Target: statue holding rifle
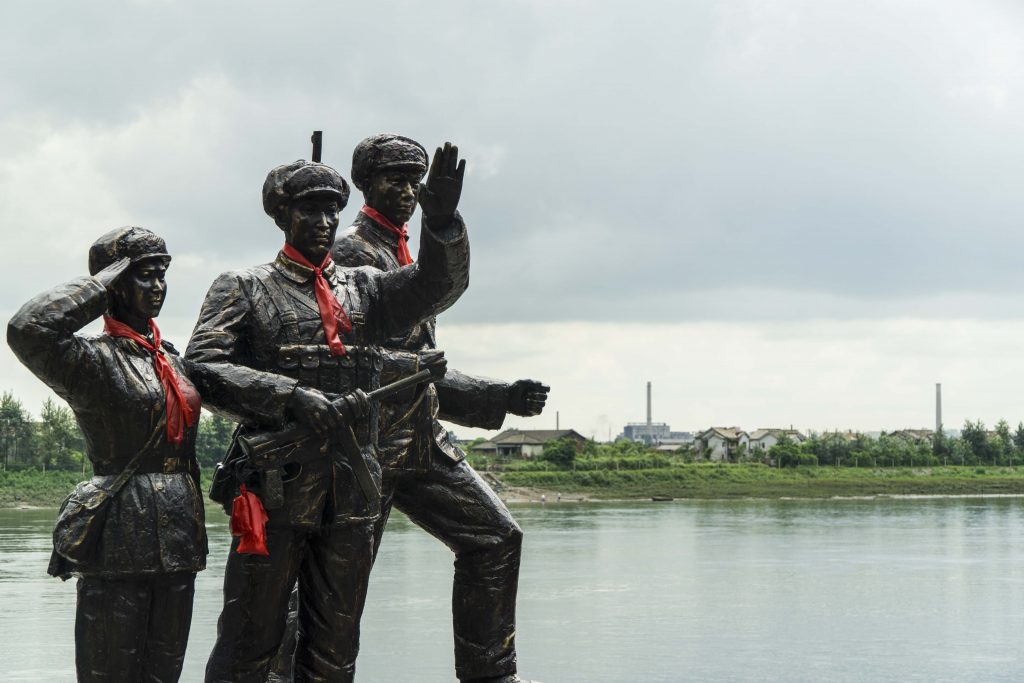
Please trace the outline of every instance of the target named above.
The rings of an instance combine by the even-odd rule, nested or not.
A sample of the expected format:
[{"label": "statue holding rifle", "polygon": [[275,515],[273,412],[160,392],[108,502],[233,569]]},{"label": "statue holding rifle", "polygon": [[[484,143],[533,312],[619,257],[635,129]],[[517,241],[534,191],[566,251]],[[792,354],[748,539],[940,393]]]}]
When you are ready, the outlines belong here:
[{"label": "statue holding rifle", "polygon": [[[245,534],[234,541],[225,572],[224,603],[218,626],[218,637],[207,666],[206,681],[262,681],[281,640],[291,587],[299,580],[299,635],[294,661],[296,680],[352,681],[354,677],[360,620],[374,548],[374,533],[380,514],[380,468],[376,456],[379,393],[386,356],[378,344],[447,308],[462,294],[468,283],[468,244],[464,223],[456,211],[465,165],[448,143],[432,160],[431,175],[420,196],[424,211],[417,267],[391,272],[336,267],[329,254],[349,192],[347,184],[333,168],[316,162],[299,161],[272,169],[262,190],[264,208],[284,234],[286,243],[274,262],[222,275],[211,286],[186,354],[207,405],[242,423],[235,442],[241,455],[232,458],[237,491],[250,520],[266,519],[265,545]],[[418,357],[415,369],[444,374],[443,355],[433,352]]]}]

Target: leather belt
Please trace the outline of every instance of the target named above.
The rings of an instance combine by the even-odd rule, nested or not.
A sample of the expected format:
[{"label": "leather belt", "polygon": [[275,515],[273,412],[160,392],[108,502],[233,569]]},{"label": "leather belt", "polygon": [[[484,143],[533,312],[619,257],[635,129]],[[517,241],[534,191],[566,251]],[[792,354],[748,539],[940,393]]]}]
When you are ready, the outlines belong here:
[{"label": "leather belt", "polygon": [[[177,457],[160,460],[144,460],[136,469],[136,474],[167,474],[184,473],[189,471],[187,464]],[[93,473],[98,476],[111,476],[119,474],[124,470],[124,465],[111,463],[94,464]]]}]

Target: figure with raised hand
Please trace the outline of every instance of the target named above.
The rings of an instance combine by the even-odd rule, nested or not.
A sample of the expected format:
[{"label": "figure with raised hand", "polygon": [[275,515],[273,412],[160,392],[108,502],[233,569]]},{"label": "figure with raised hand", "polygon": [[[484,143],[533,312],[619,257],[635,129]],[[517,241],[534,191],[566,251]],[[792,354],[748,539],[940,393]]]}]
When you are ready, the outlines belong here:
[{"label": "figure with raised hand", "polygon": [[[378,545],[392,505],[455,552],[453,607],[456,671],[460,681],[509,683],[520,680],[516,673],[515,612],[522,533],[505,505],[465,460],[462,452],[451,440],[438,418],[471,427],[498,429],[508,413],[524,416],[539,415],[547,399],[548,387],[531,379],[508,383],[449,370],[445,376],[422,391],[403,393],[382,405],[380,444],[383,470],[383,506],[374,534]],[[427,169],[427,151],[414,140],[395,134],[378,134],[359,142],[352,156],[352,182],[362,193],[365,203],[352,226],[339,237],[331,252],[336,263],[348,266],[371,266],[391,273],[414,262],[407,246],[407,221],[412,217]],[[436,347],[434,319],[429,319],[404,330],[387,341],[387,346],[412,364],[420,353]],[[419,203],[426,211],[431,205],[421,197]]]}]

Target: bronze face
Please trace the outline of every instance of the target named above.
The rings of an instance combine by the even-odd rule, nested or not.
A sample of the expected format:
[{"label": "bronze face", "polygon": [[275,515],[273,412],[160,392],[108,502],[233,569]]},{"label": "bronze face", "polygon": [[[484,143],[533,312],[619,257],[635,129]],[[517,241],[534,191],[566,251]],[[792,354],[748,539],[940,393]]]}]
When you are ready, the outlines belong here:
[{"label": "bronze face", "polygon": [[415,210],[420,181],[425,173],[418,167],[386,169],[373,175],[369,186],[364,194],[367,205],[384,215],[393,223],[398,226],[408,222]]},{"label": "bronze face", "polygon": [[304,196],[290,202],[287,209],[287,225],[284,229],[287,243],[297,250],[312,263],[318,266],[329,253],[339,224],[339,215],[341,208],[338,197],[330,193],[318,193]]},{"label": "bronze face", "polygon": [[166,297],[167,287],[165,277],[168,264],[165,260],[157,258],[143,260],[133,265],[114,285],[111,306],[112,313],[116,319],[127,324],[140,333],[148,333],[148,320],[158,317]]}]

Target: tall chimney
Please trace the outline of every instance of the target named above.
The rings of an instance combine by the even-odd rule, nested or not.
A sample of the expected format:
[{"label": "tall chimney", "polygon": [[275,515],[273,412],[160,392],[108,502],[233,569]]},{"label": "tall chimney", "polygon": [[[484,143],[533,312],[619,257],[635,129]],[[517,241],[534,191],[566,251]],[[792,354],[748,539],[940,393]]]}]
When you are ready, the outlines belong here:
[{"label": "tall chimney", "polygon": [[648,428],[652,425],[652,416],[651,383],[649,380],[647,383],[647,416],[646,423]]},{"label": "tall chimney", "polygon": [[941,383],[936,383],[936,397],[935,420],[936,428],[935,426],[936,437],[941,436],[942,426],[941,395]]},{"label": "tall chimney", "polygon": [[561,429],[560,428],[559,424],[560,420],[560,416],[559,411],[556,411],[556,431]]}]

